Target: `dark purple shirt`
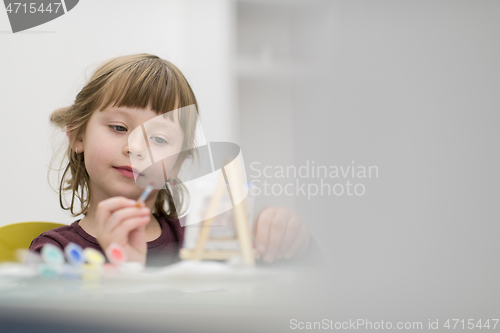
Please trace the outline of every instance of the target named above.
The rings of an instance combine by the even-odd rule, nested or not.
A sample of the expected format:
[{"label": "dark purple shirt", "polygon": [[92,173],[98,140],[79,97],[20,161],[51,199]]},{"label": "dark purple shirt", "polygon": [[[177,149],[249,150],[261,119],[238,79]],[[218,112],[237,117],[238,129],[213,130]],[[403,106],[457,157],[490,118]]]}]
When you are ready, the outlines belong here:
[{"label": "dark purple shirt", "polygon": [[[162,266],[171,264],[179,261],[179,251],[183,244],[184,230],[178,219],[155,215],[161,227],[162,231],[160,237],[147,243],[147,253],[146,266]],[[83,248],[91,247],[99,251],[104,255],[104,253],[96,239],[83,230],[78,223],[81,220],[77,220],[70,225],[60,227],[44,232],[33,240],[30,246],[30,250],[40,252],[43,245],[49,243],[59,247],[62,251],[70,242],[77,244]]]}]

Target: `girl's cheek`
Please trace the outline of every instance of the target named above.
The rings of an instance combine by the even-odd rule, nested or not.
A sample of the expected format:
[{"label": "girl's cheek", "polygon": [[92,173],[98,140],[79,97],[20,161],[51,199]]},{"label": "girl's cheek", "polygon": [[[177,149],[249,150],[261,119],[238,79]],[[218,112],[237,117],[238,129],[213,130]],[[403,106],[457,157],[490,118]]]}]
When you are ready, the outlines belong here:
[{"label": "girl's cheek", "polygon": [[178,153],[177,151],[170,146],[168,146],[163,148],[159,147],[153,147],[152,152],[154,160],[159,160],[164,159],[169,160],[175,157],[172,155],[177,155]]}]

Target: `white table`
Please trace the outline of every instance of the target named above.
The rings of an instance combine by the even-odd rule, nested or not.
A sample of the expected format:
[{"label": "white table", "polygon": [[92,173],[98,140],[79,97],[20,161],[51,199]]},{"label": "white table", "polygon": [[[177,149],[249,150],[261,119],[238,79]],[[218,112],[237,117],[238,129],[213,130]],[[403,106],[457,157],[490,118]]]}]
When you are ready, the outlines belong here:
[{"label": "white table", "polygon": [[38,332],[124,332],[189,332],[202,331],[226,332],[289,331],[288,322],[312,296],[304,288],[304,281],[318,272],[297,268],[287,267],[275,268],[271,266],[250,268],[225,266],[218,263],[205,262],[197,264],[182,262],[160,270],[150,270],[145,272],[95,280],[51,280],[39,278],[3,277],[0,270],[0,323],[1,327],[23,329],[27,332],[34,329]]}]

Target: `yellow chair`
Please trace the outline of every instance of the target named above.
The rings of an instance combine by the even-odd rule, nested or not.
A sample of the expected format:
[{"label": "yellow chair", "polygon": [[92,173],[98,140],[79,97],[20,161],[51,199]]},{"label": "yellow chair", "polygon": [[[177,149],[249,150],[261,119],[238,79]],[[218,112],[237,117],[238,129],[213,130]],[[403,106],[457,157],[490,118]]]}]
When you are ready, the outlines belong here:
[{"label": "yellow chair", "polygon": [[9,261],[16,261],[16,250],[21,249],[28,249],[33,239],[42,233],[49,230],[65,225],[65,224],[46,222],[23,222],[19,223],[15,223],[3,226],[0,227],[0,262]]}]

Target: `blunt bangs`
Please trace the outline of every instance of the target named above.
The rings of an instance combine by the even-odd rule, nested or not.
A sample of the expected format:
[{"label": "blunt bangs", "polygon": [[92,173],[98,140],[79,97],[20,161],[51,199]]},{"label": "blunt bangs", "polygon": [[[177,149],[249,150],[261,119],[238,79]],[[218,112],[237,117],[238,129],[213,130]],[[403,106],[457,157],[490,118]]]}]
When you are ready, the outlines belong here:
[{"label": "blunt bangs", "polygon": [[150,59],[152,58],[124,65],[117,68],[105,79],[106,83],[102,88],[102,101],[100,111],[104,110],[110,105],[120,107],[140,108],[143,109],[150,107],[157,114],[163,114],[176,109],[176,101],[180,92],[178,79],[171,69],[164,62],[159,59]]}]

